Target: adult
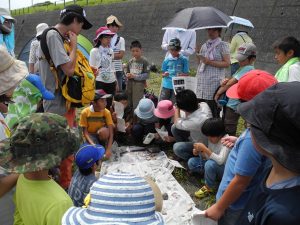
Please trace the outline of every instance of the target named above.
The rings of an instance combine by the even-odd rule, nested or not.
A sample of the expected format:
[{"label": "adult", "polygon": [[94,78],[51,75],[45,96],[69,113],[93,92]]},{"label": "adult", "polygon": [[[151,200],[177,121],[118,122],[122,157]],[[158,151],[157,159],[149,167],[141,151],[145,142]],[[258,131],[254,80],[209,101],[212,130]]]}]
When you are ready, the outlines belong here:
[{"label": "adult", "polygon": [[220,35],[221,37],[222,28],[212,28],[207,30],[209,40],[202,45],[201,49],[197,49],[197,59],[199,60],[199,64],[196,75],[197,79],[197,88],[196,93],[198,100],[206,102],[209,106],[212,112],[213,117],[219,117],[219,113],[218,106],[214,99],[214,95],[222,80],[225,78],[226,70],[230,65],[229,44],[221,40]]},{"label": "adult", "polygon": [[106,22],[106,26],[108,27],[111,32],[115,33],[111,40],[111,44],[110,45],[114,52],[114,58],[113,62],[115,70],[118,85],[118,89],[122,92],[123,88],[122,84],[124,75],[122,61],[123,58],[125,53],[125,42],[124,38],[118,35],[117,33],[123,26],[123,24],[118,20],[119,19],[115,16],[112,15],[107,18]]},{"label": "adult", "polygon": [[196,42],[196,32],[193,30],[172,29],[171,28],[165,31],[162,42],[161,47],[163,50],[167,51],[165,58],[167,58],[170,54],[169,50],[168,52],[168,47],[171,39],[177,38],[180,40],[181,44],[181,49],[180,53],[182,53],[185,57],[189,58],[189,56],[193,54],[195,52]]},{"label": "adult", "polygon": [[8,9],[0,7],[0,45],[4,45],[7,49],[7,51],[11,54],[9,55],[15,56],[14,51],[15,46],[14,31],[14,25],[16,21],[17,20],[12,17],[11,18],[10,12]]},{"label": "adult", "polygon": [[[67,109],[65,99],[62,95],[61,87],[56,82],[60,83],[63,80],[65,76],[73,76],[76,63],[77,36],[81,31],[83,29],[88,30],[93,26],[87,20],[85,11],[81,6],[75,5],[66,6],[62,11],[61,10],[59,23],[55,25],[56,30],[49,30],[46,35],[46,40],[51,60],[58,72],[57,80],[52,72],[49,64],[40,46],[39,53],[41,59],[39,62],[39,67],[41,78],[46,88],[55,94],[55,99],[50,101],[45,99],[43,102],[44,111],[54,113],[60,115],[65,116],[70,127],[73,127],[75,122],[75,108]],[[72,157],[69,157],[62,162],[61,167],[61,178],[60,183],[63,188],[67,189],[71,180]],[[65,50],[62,37],[67,37],[70,45],[70,50],[69,55]]]},{"label": "adult", "polygon": [[235,73],[240,67],[239,63],[236,57],[238,49],[242,44],[249,43],[253,43],[253,42],[247,31],[245,26],[241,26],[237,27],[239,28],[236,33],[232,38],[230,44],[230,52],[231,70],[231,75],[235,74]]},{"label": "adult", "polygon": [[41,33],[42,35],[43,31],[49,27],[48,24],[44,23],[41,23],[36,26],[36,35],[35,39],[31,42],[30,48],[29,59],[28,64],[29,62],[29,72],[32,73],[38,73],[39,63],[39,58],[38,51],[40,43]]}]

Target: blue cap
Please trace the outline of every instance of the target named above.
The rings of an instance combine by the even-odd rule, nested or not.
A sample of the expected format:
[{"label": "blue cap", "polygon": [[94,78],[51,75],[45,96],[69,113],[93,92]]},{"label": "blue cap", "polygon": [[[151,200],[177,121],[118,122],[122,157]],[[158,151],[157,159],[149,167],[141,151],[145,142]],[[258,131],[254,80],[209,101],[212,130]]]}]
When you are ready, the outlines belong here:
[{"label": "blue cap", "polygon": [[101,145],[97,144],[95,145],[91,145],[86,143],[82,145],[81,146],[75,156],[75,161],[77,166],[81,169],[87,169],[93,166],[95,162],[99,161],[98,160],[103,158],[105,152],[105,148]]},{"label": "blue cap", "polygon": [[140,119],[149,119],[153,117],[154,116],[154,112],[155,106],[152,100],[151,100],[147,98],[144,98],[140,100],[138,105],[134,112]]}]

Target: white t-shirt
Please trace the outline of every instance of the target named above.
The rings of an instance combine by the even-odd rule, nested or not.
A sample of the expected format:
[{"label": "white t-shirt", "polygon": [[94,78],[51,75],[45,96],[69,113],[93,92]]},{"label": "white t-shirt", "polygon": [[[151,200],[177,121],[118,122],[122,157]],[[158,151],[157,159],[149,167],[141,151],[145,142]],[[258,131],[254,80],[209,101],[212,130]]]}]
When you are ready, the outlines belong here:
[{"label": "white t-shirt", "polygon": [[[162,46],[161,44],[162,49],[168,51],[168,45],[171,39],[176,38],[178,38],[181,42],[181,53],[188,58],[191,55],[195,52],[196,42],[196,32],[193,30],[185,30],[187,31],[176,29],[167,29],[163,37]],[[167,58],[168,57],[170,53],[168,52],[167,51],[165,58]]]},{"label": "white t-shirt", "polygon": [[112,49],[110,48],[105,48],[101,46],[98,47],[100,48],[93,48],[90,53],[89,64],[94,67],[99,68],[99,70],[98,74],[96,78],[96,81],[100,81],[106,83],[112,83],[116,81],[115,71],[113,61],[114,54]]},{"label": "white t-shirt", "polygon": [[[111,47],[114,52],[115,53],[119,53],[120,51],[124,51],[125,53],[125,41],[123,37],[119,37],[119,40],[117,44],[114,43],[116,43],[118,39],[118,35],[116,34],[115,34],[112,39],[111,42]],[[122,59],[117,59],[119,60],[113,60],[115,71],[123,71],[122,64]]]},{"label": "white t-shirt", "polygon": [[300,62],[298,62],[294,64],[289,67],[289,73],[288,82],[296,81],[300,81]]}]

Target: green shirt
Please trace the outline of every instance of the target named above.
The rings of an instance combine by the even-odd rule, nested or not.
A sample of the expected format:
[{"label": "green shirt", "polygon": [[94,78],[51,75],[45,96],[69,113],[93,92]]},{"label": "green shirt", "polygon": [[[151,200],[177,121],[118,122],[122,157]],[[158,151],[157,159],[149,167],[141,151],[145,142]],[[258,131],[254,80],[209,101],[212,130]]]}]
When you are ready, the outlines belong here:
[{"label": "green shirt", "polygon": [[61,220],[65,212],[73,205],[72,201],[68,195],[55,181],[51,180],[29,180],[24,177],[24,175],[20,175],[16,185],[15,202],[16,207],[15,211],[14,220],[14,225],[61,225]]}]

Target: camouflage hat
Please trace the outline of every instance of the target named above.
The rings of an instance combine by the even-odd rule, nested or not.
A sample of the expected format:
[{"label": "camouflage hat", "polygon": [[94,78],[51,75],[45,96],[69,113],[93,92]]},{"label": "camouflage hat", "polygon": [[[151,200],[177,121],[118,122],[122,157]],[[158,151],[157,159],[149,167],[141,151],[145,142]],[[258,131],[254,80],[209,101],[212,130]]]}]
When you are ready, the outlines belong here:
[{"label": "camouflage hat", "polygon": [[79,132],[69,128],[66,120],[64,117],[50,113],[34,113],[19,120],[13,127],[11,133],[12,133],[11,137],[0,144],[0,165],[9,172],[19,173],[23,173],[43,170],[51,168],[57,165],[65,158],[77,151],[80,145],[80,137]]}]

